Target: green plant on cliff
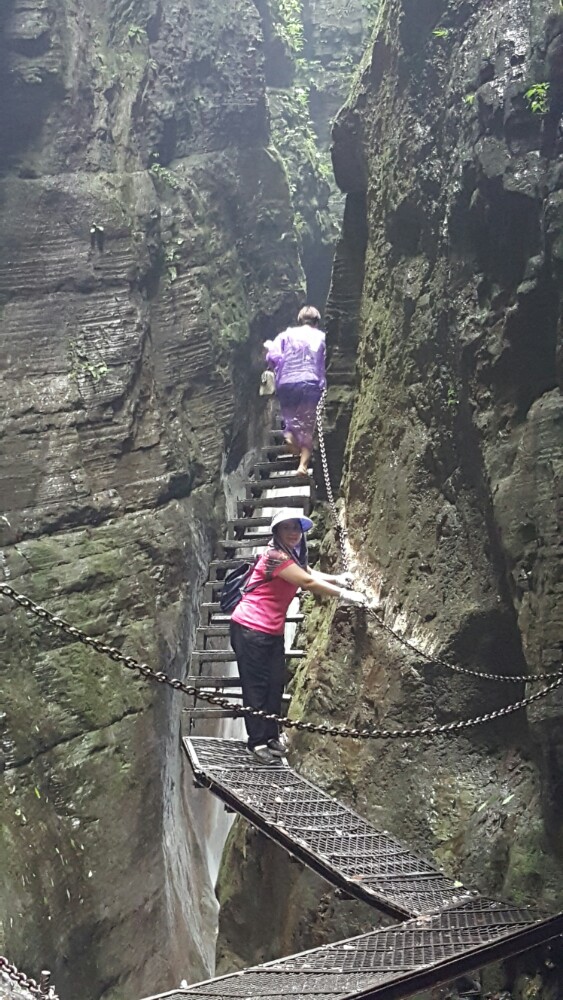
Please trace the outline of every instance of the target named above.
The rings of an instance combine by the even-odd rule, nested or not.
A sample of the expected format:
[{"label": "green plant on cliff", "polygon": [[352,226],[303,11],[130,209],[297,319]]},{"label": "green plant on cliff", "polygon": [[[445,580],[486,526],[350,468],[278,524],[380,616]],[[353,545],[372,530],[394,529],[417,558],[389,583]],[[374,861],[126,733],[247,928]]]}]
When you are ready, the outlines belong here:
[{"label": "green plant on cliff", "polygon": [[271,0],[271,9],[274,31],[291,53],[295,55],[302,51],[304,44],[304,36],[302,18],[302,0]]},{"label": "green plant on cliff", "polygon": [[145,41],[147,37],[145,29],[138,25],[134,24],[129,27],[127,33],[127,37],[132,43],[139,44]]},{"label": "green plant on cliff", "polygon": [[[284,44],[292,63],[292,84],[286,88],[272,88],[269,92],[272,143],[285,168],[290,192],[294,219],[294,232],[301,250],[333,239],[334,215],[329,207],[331,196],[335,193],[331,159],[327,149],[322,147],[313,123],[310,101],[312,93],[321,93],[327,88],[330,75],[323,58],[316,54],[311,59],[309,51],[305,51],[304,6],[303,0],[270,0],[273,32]],[[340,72],[347,55],[343,51]]]},{"label": "green plant on cliff", "polygon": [[317,139],[309,113],[308,90],[301,86],[296,86],[292,92],[281,93],[277,95],[272,122],[272,138],[276,149],[280,152],[288,170],[291,195],[294,200],[294,207],[298,211],[300,199],[308,197],[307,180],[316,175],[318,179],[326,181],[332,176],[332,170],[327,157],[323,157],[318,148]]},{"label": "green plant on cliff", "polygon": [[380,0],[362,0],[362,7],[369,20],[374,20],[379,11],[380,7]]},{"label": "green plant on cliff", "polygon": [[445,29],[436,29],[432,31],[433,36],[437,38],[444,39],[448,37],[450,33],[448,29]]},{"label": "green plant on cliff", "polygon": [[532,113],[542,115],[547,113],[549,109],[549,104],[548,95],[550,86],[548,82],[542,82],[533,85],[525,92],[524,96]]},{"label": "green plant on cliff", "polygon": [[162,165],[157,160],[150,165],[149,171],[153,177],[167,185],[174,190],[180,190],[180,183],[178,179],[172,171]]},{"label": "green plant on cliff", "polygon": [[84,344],[79,344],[76,340],[71,339],[68,346],[69,374],[69,378],[73,381],[78,381],[80,377],[87,377],[94,383],[98,382],[108,374],[109,368],[103,359],[94,360]]},{"label": "green plant on cliff", "polygon": [[181,255],[178,247],[184,243],[184,239],[175,239],[175,245],[169,245],[165,247],[163,257],[166,276],[166,283],[169,287],[178,277]]},{"label": "green plant on cliff", "polygon": [[457,391],[454,385],[450,384],[447,388],[446,401],[446,405],[451,409],[455,408],[459,405],[459,401]]}]

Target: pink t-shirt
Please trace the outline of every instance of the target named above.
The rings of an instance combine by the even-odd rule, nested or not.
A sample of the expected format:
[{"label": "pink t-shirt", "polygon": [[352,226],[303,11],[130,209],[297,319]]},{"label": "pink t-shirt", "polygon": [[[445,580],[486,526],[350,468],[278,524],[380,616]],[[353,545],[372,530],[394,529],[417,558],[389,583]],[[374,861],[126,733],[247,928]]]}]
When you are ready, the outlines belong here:
[{"label": "pink t-shirt", "polygon": [[256,582],[267,580],[254,590],[244,595],[232,614],[230,619],[248,628],[274,635],[284,635],[285,619],[289,605],[297,593],[298,586],[279,578],[280,571],[292,564],[293,560],[285,553],[269,546],[259,559],[248,582],[247,587],[253,586]]}]

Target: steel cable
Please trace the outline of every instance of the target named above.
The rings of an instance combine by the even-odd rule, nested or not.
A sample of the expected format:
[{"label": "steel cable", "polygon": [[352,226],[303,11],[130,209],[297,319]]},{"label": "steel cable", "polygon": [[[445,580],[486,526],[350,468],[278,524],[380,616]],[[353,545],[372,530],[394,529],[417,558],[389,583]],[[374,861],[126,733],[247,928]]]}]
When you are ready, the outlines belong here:
[{"label": "steel cable", "polygon": [[235,716],[251,716],[275,722],[284,728],[311,733],[357,739],[401,739],[422,738],[462,731],[514,713],[542,699],[563,684],[563,675],[549,685],[529,696],[511,704],[477,717],[439,725],[396,730],[378,729],[374,727],[356,728],[313,723],[294,720],[235,703],[228,699],[205,693],[202,689],[188,685],[178,678],[172,678],[162,671],[156,671],[147,665],[88,635],[80,629],[71,625],[6,584],[0,584],[0,593],[39,619],[47,622],[79,642],[121,664],[130,670],[138,673],[146,679],[165,685],[190,697],[197,696],[211,705],[226,709]]}]

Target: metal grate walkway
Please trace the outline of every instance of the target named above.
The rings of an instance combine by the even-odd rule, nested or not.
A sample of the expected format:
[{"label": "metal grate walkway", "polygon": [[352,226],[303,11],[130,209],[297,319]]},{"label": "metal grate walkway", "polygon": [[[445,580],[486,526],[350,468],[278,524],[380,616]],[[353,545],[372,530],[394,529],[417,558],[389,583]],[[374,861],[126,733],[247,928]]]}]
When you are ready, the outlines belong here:
[{"label": "metal grate walkway", "polygon": [[294,1000],[345,1000],[401,1000],[429,987],[450,981],[463,974],[542,944],[563,933],[563,914],[547,918],[532,909],[512,907],[484,899],[479,899],[430,917],[420,918],[239,972],[160,995],[175,1000],[187,997],[242,1000],[290,997]]},{"label": "metal grate walkway", "polygon": [[415,854],[389,834],[376,830],[357,814],[302,777],[285,764],[267,767],[255,761],[242,741],[192,736],[183,740],[197,782],[206,787],[301,861],[353,897],[364,901],[394,917],[402,918],[434,913],[472,898],[476,895],[445,875],[431,863]]}]

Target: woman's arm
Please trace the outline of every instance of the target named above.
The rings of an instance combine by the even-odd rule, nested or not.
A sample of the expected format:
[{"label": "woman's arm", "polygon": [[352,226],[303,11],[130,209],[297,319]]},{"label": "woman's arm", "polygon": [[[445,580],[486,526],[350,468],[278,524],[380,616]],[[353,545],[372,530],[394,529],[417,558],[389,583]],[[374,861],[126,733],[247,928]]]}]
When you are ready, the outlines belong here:
[{"label": "woman's arm", "polygon": [[283,357],[285,346],[285,340],[284,333],[279,333],[273,341],[265,341],[264,346],[266,349],[266,362],[274,369],[279,365]]},{"label": "woman's arm", "polygon": [[303,569],[296,564],[292,564],[281,570],[277,575],[288,582],[299,587],[303,590],[319,595],[323,595],[339,597],[343,586],[334,583],[334,578],[316,571],[308,570]]},{"label": "woman's arm", "polygon": [[346,587],[352,584],[352,578],[351,574],[328,574],[307,568],[308,573],[315,579],[320,582],[323,582],[335,584]]}]

